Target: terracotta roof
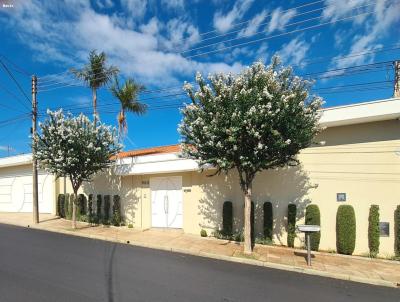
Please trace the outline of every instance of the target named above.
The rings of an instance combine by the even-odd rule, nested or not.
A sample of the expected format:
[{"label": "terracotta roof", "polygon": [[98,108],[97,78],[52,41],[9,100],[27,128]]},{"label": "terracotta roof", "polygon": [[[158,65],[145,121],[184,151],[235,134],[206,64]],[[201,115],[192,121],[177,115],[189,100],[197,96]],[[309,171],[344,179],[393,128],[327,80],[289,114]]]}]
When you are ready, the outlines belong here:
[{"label": "terracotta roof", "polygon": [[118,154],[118,158],[134,157],[136,156],[147,155],[165,153],[176,153],[181,151],[179,143],[174,145],[171,145],[154,147],[142,149],[133,150],[121,152]]}]

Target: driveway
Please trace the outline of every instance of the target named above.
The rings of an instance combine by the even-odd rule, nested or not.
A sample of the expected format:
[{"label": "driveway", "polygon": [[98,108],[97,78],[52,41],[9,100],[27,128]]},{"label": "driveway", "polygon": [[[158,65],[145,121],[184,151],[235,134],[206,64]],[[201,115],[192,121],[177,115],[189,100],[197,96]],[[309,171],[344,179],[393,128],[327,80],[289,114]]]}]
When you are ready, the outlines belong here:
[{"label": "driveway", "polygon": [[89,239],[6,225],[0,225],[0,297],[2,302],[17,301],[45,302],[50,301],[176,301],[293,301],[399,301],[400,290],[307,275],[186,255]]}]

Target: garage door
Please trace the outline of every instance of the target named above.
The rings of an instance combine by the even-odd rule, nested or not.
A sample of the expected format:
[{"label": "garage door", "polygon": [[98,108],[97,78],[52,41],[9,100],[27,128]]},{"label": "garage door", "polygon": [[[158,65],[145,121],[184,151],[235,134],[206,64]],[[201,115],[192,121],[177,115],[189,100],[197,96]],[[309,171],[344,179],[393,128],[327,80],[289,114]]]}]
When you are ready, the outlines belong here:
[{"label": "garage door", "polygon": [[[0,212],[32,212],[32,173],[29,168],[28,169],[14,173],[5,173],[0,171]],[[53,213],[54,189],[54,176],[43,173],[39,173],[38,178],[38,186],[39,208],[39,213]]]},{"label": "garage door", "polygon": [[151,197],[152,215],[152,227],[173,228],[182,228],[182,202],[183,198],[182,191],[182,179],[179,175],[178,177],[162,177],[150,178]]}]

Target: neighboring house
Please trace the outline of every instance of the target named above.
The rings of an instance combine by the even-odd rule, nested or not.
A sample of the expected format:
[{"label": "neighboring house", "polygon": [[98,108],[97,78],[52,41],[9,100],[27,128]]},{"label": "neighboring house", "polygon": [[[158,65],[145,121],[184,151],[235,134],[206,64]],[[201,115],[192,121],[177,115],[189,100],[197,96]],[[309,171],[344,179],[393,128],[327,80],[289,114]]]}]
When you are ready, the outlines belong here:
[{"label": "neighboring house", "polygon": [[[325,145],[315,145],[302,151],[299,156],[301,166],[263,172],[257,175],[253,187],[253,199],[255,203],[256,232],[262,234],[262,204],[267,201],[273,202],[274,220],[274,243],[286,245],[286,228],[287,204],[296,203],[298,223],[303,223],[306,206],[311,203],[319,205],[321,213],[321,250],[336,249],[335,231],[337,207],[341,204],[350,204],[355,208],[357,227],[356,254],[368,252],[368,214],[370,205],[377,204],[380,208],[380,221],[389,223],[389,234],[380,238],[380,250],[382,255],[393,254],[394,242],[394,210],[400,202],[400,99],[383,100],[324,109],[320,124],[327,127],[316,139],[316,143],[324,141]],[[210,233],[222,225],[222,205],[224,201],[233,201],[234,227],[237,231],[243,227],[243,196],[235,173],[210,177],[212,169],[200,172],[196,162],[192,160],[181,158],[179,144],[125,152],[120,153],[117,165],[105,173],[96,177],[94,181],[83,186],[82,191],[86,194],[117,194],[121,196],[123,214],[127,223],[132,223],[136,229],[145,229],[153,227],[180,228],[187,233],[199,234],[201,229],[205,229]],[[22,175],[29,175],[31,167],[27,156],[0,159],[0,211],[31,210],[30,179]],[[39,208],[45,213],[50,207],[54,213],[55,194],[72,191],[68,184],[65,189],[63,179],[53,182],[52,176],[41,176],[42,192],[46,192],[46,198],[41,195]],[[26,190],[24,202],[25,206],[21,207],[22,189]],[[302,234],[294,244],[301,245]],[[14,189],[14,183],[20,185]]]}]

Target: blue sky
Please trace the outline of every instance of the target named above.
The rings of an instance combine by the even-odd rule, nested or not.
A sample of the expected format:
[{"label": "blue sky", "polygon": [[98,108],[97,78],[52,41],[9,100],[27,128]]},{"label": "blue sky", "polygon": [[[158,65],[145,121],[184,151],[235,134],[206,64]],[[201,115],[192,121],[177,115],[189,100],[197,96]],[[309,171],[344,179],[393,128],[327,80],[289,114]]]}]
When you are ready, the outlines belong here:
[{"label": "blue sky", "polygon": [[[0,0],[0,4],[11,4],[0,8],[0,57],[20,84],[26,95],[30,98],[30,73],[39,76],[39,109],[42,114],[46,109],[63,107],[75,113],[90,114],[91,92],[71,77],[67,70],[72,67],[78,68],[85,64],[88,52],[93,49],[106,52],[110,63],[120,68],[122,77],[132,76],[150,90],[139,97],[150,108],[146,116],[128,116],[128,137],[125,141],[125,148],[130,149],[178,143],[177,125],[181,119],[178,107],[187,100],[182,94],[183,81],[193,81],[196,70],[206,74],[216,72],[238,72],[256,60],[268,62],[275,53],[279,54],[285,64],[293,65],[297,74],[315,78],[315,92],[325,98],[326,107],[391,97],[393,92],[393,68],[390,62],[400,58],[400,13],[400,2],[396,0],[325,0],[321,1],[191,0],[122,0],[118,1],[104,0],[89,1],[79,0],[60,1],[41,0]],[[0,156],[6,156],[10,145],[13,154],[29,151],[29,128],[28,101],[4,69],[0,67]],[[116,124],[118,104],[106,88],[99,90],[99,110],[102,121],[111,124]]]}]

